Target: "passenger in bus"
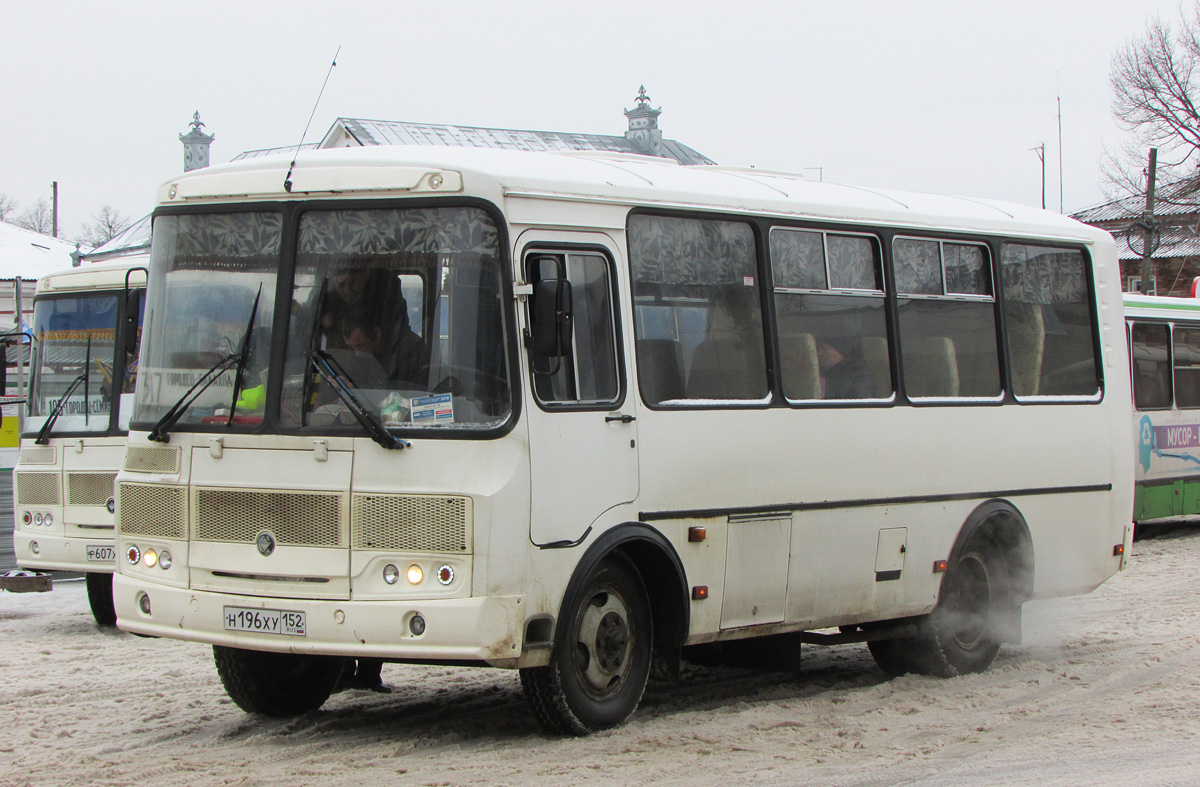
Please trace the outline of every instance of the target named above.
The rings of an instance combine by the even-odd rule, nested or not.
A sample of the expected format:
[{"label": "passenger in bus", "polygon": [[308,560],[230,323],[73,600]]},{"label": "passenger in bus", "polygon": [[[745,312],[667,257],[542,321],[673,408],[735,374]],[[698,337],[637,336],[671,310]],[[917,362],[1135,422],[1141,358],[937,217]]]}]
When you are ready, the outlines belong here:
[{"label": "passenger in bus", "polygon": [[860,347],[852,337],[840,336],[832,336],[815,340],[821,379],[822,399],[858,399],[871,398],[873,391],[873,383]]}]

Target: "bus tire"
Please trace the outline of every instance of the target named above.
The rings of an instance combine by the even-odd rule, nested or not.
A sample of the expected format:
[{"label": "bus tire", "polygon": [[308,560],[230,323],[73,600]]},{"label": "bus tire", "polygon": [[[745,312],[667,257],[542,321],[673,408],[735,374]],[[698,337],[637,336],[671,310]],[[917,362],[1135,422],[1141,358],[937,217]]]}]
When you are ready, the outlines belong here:
[{"label": "bus tire", "polygon": [[552,733],[576,736],[614,727],[626,721],[638,707],[648,679],[652,648],[652,622],[645,588],[636,571],[625,562],[610,558],[601,561],[588,579],[565,601],[550,665],[519,671],[524,693],[538,721]]},{"label": "bus tire", "polygon": [[343,669],[343,660],[335,657],[253,651],[213,645],[214,661],[223,686],[234,703],[245,712],[280,718],[300,715],[319,708],[330,696]]},{"label": "bus tire", "polygon": [[103,627],[116,626],[116,613],[113,599],[112,580],[112,574],[90,572],[85,574],[85,581],[90,609],[97,624]]},{"label": "bus tire", "polygon": [[998,546],[981,532],[970,537],[947,571],[938,605],[933,612],[918,621],[918,634],[914,637],[869,642],[868,647],[877,664],[890,675],[899,676],[910,672],[941,677],[949,677],[986,671],[995,659],[1002,639],[999,632],[1012,603],[1006,562]]}]

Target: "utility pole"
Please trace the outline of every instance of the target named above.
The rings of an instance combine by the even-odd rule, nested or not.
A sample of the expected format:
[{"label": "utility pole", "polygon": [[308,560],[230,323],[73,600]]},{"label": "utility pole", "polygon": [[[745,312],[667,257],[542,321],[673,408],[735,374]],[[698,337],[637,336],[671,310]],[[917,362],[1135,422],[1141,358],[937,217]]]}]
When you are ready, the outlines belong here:
[{"label": "utility pole", "polygon": [[58,184],[56,180],[52,184],[52,191],[53,195],[52,200],[52,236],[56,238],[58,237]]},{"label": "utility pole", "polygon": [[1156,249],[1154,242],[1155,227],[1154,216],[1154,202],[1156,171],[1157,149],[1151,148],[1149,154],[1149,163],[1147,181],[1146,206],[1140,221],[1132,229],[1141,229],[1144,235],[1142,254],[1142,294],[1156,295],[1156,288],[1153,277],[1152,255]]}]

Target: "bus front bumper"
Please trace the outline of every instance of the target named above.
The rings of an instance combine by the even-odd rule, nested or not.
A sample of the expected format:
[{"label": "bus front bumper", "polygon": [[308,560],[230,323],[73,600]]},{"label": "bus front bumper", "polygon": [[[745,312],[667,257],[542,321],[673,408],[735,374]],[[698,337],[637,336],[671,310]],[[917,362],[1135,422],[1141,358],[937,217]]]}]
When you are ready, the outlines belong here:
[{"label": "bus front bumper", "polygon": [[13,542],[17,565],[24,569],[70,571],[111,574],[115,569],[115,539],[110,535],[93,538],[68,537],[43,533],[34,533],[18,530],[14,533]]},{"label": "bus front bumper", "polygon": [[[134,633],[253,650],[402,660],[473,661],[500,667],[516,667],[521,654],[525,609],[523,596],[499,596],[455,599],[386,601],[336,601],[220,594],[154,584],[118,573],[114,578],[113,593],[119,628]],[[288,613],[294,629],[295,613],[303,613],[303,632],[287,634],[227,629],[229,621],[247,621],[255,611],[268,620],[276,617],[275,613]]]}]

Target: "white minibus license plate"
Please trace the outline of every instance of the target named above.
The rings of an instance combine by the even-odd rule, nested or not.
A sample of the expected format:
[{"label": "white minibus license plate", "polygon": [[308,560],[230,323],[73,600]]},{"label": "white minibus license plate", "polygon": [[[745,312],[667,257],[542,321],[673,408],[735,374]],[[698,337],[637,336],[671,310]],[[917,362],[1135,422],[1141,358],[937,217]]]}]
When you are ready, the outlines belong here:
[{"label": "white minibus license plate", "polygon": [[278,634],[294,636],[306,636],[306,613],[301,611],[293,611],[266,609],[256,609],[227,606],[223,608],[224,630]]},{"label": "white minibus license plate", "polygon": [[104,562],[113,563],[116,559],[116,554],[115,547],[110,545],[92,545],[90,544],[85,546],[86,556],[86,560],[90,562]]}]

